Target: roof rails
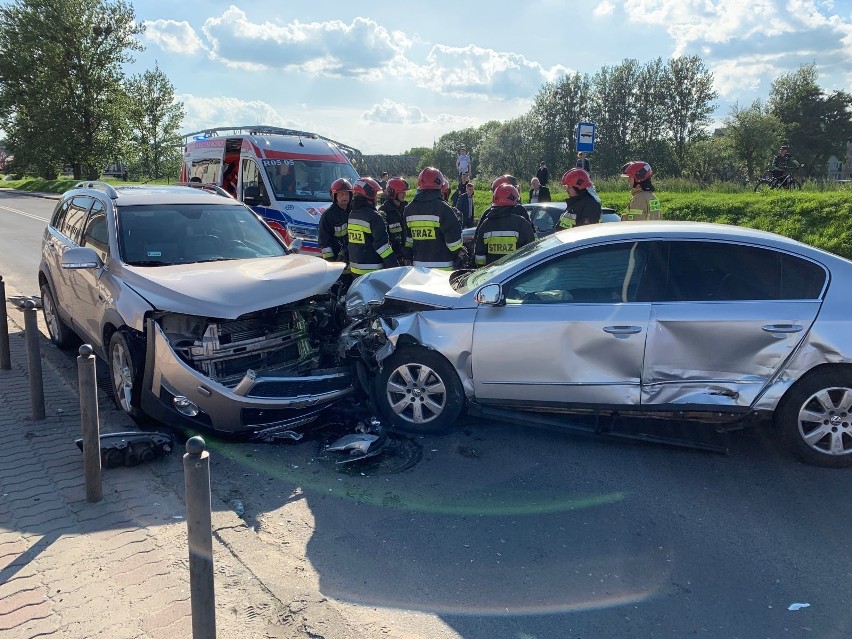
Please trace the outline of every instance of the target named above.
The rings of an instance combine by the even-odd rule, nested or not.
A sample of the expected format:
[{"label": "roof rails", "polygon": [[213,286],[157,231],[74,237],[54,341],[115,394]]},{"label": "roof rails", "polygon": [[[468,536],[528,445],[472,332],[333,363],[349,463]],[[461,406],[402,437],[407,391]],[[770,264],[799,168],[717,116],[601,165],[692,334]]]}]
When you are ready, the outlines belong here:
[{"label": "roof rails", "polygon": [[82,181],[77,183],[74,188],[91,188],[104,191],[111,199],[117,199],[118,194],[114,187],[108,183],[101,181],[93,180],[95,181]]},{"label": "roof rails", "polygon": [[363,157],[361,151],[355,148],[315,133],[267,125],[247,125],[243,126],[223,127],[210,128],[182,135],[186,144],[198,135],[206,138],[232,135],[277,135],[298,136],[323,140],[336,146],[350,159]]},{"label": "roof rails", "polygon": [[206,183],[192,181],[188,182],[182,182],[174,183],[178,186],[186,186],[216,193],[218,195],[227,197],[233,199],[233,195],[216,183]]}]

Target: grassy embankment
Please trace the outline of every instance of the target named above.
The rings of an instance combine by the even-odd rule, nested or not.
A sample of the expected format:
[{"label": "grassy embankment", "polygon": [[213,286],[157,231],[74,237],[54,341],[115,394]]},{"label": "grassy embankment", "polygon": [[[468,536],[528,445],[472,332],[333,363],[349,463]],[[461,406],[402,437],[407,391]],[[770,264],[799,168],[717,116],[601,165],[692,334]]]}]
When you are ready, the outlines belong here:
[{"label": "grassy embankment", "polygon": [[[660,182],[656,187],[665,219],[724,223],[771,231],[848,258],[852,260],[852,187],[831,187],[827,189],[806,188],[802,191],[788,192],[774,191],[755,193],[746,188],[728,185],[697,191],[694,185],[678,181]],[[79,181],[71,179],[49,180],[27,178],[22,180],[0,182],[0,186],[29,191],[61,193],[75,185]],[[629,199],[625,180],[606,180],[598,184],[603,205],[620,212],[624,210]],[[481,214],[490,204],[489,183],[476,183],[475,210]],[[551,190],[555,201],[565,200],[566,195],[561,186],[553,186]],[[116,185],[129,183],[115,180]]]}]

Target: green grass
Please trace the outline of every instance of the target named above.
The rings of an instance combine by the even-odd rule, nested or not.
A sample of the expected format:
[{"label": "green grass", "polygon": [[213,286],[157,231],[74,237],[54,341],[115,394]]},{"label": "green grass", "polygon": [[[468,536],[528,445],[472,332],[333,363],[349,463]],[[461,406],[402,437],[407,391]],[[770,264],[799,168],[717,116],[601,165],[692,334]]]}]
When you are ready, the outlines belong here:
[{"label": "green grass", "polygon": [[[662,180],[655,184],[655,192],[661,201],[663,219],[698,221],[730,224],[774,232],[839,255],[852,259],[852,185],[826,185],[822,187],[810,182],[801,192],[772,191],[755,193],[749,188],[729,184],[724,188],[697,189],[694,182],[683,180]],[[46,180],[36,178],[1,181],[0,186],[27,191],[61,193],[75,186],[79,180],[70,179]],[[625,180],[612,179],[596,184],[603,206],[623,212],[630,197]],[[475,181],[475,208],[477,217],[489,207],[491,199],[490,182]],[[562,185],[550,185],[553,201],[564,201],[567,195]],[[117,185],[134,183],[107,178],[103,180]],[[524,199],[528,189],[524,188]]]},{"label": "green grass", "polygon": [[[71,178],[64,177],[56,180],[47,180],[40,178],[26,177],[18,180],[0,180],[0,188],[10,188],[30,192],[55,193],[61,194],[77,185],[80,182],[84,182],[87,180],[78,180]],[[99,180],[116,185],[142,184],[143,182],[126,181],[114,178],[107,177]],[[150,184],[169,184],[168,180],[158,180],[160,181],[144,182]],[[171,179],[171,183],[176,182]]]}]

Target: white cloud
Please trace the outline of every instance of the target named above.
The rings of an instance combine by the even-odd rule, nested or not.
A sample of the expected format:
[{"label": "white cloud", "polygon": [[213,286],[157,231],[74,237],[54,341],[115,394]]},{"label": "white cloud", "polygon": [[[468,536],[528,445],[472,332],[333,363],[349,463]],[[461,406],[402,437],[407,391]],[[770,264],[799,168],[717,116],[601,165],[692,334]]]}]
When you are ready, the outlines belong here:
[{"label": "white cloud", "polygon": [[184,119],[184,129],[191,131],[223,126],[223,124],[238,126],[258,124],[291,128],[302,128],[305,124],[298,124],[281,116],[273,106],[261,100],[255,100],[247,101],[232,97],[225,96],[210,98],[186,94],[177,96],[178,100],[183,102],[186,109],[186,115]]},{"label": "white cloud", "polygon": [[373,122],[381,123],[400,124],[416,124],[428,122],[429,118],[425,115],[419,107],[400,103],[389,99],[384,99],[381,103],[375,104],[362,115],[362,119]]},{"label": "white cloud", "polygon": [[609,0],[604,0],[598,4],[593,11],[593,15],[597,17],[603,17],[611,15],[614,13],[615,5]]},{"label": "white cloud", "polygon": [[160,20],[142,22],[145,27],[145,38],[166,51],[181,54],[193,54],[205,49],[203,42],[189,23],[185,21],[179,22],[171,20],[160,19]]},{"label": "white cloud", "polygon": [[433,46],[426,59],[427,64],[407,71],[414,74],[415,81],[419,86],[439,91],[443,93],[507,99],[531,97],[547,81],[554,80],[569,70],[558,64],[548,69],[537,62],[527,60],[523,55],[496,51],[475,46],[455,47],[439,44]]},{"label": "white cloud", "polygon": [[362,81],[381,81],[390,75],[412,81],[416,86],[459,97],[475,97],[495,99],[530,98],[544,82],[554,80],[570,70],[559,64],[547,68],[517,53],[497,51],[470,45],[463,47],[434,44],[423,59],[413,59],[412,48],[416,38],[400,31],[390,31],[372,19],[357,17],[348,24],[338,20],[304,23],[295,20],[286,24],[268,21],[254,23],[242,9],[232,5],[219,16],[206,19],[201,29],[206,42],[202,41],[187,23],[162,20],[148,23],[150,41],[168,51],[185,52],[207,48],[210,56],[227,67],[252,72],[284,69],[314,76],[355,77]]},{"label": "white cloud", "polygon": [[301,23],[297,20],[287,24],[251,22],[243,10],[231,5],[220,17],[206,19],[202,30],[210,42],[211,55],[228,66],[245,69],[285,69],[302,68],[311,73],[320,73],[332,76],[350,76],[369,77],[398,56],[410,45],[409,39],[399,32],[392,33],[372,20],[364,18],[356,18],[348,25],[338,20],[323,22]]}]

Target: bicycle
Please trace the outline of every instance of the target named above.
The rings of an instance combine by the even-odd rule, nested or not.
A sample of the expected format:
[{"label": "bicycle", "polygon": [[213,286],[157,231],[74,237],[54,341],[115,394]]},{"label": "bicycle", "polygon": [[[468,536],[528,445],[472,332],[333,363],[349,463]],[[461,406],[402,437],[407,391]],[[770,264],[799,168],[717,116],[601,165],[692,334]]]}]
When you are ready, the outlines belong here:
[{"label": "bicycle", "polygon": [[788,168],[784,174],[779,177],[775,177],[774,169],[767,169],[761,177],[757,181],[754,188],[754,192],[773,189],[801,190],[802,186],[802,182],[793,175],[793,168]]}]

